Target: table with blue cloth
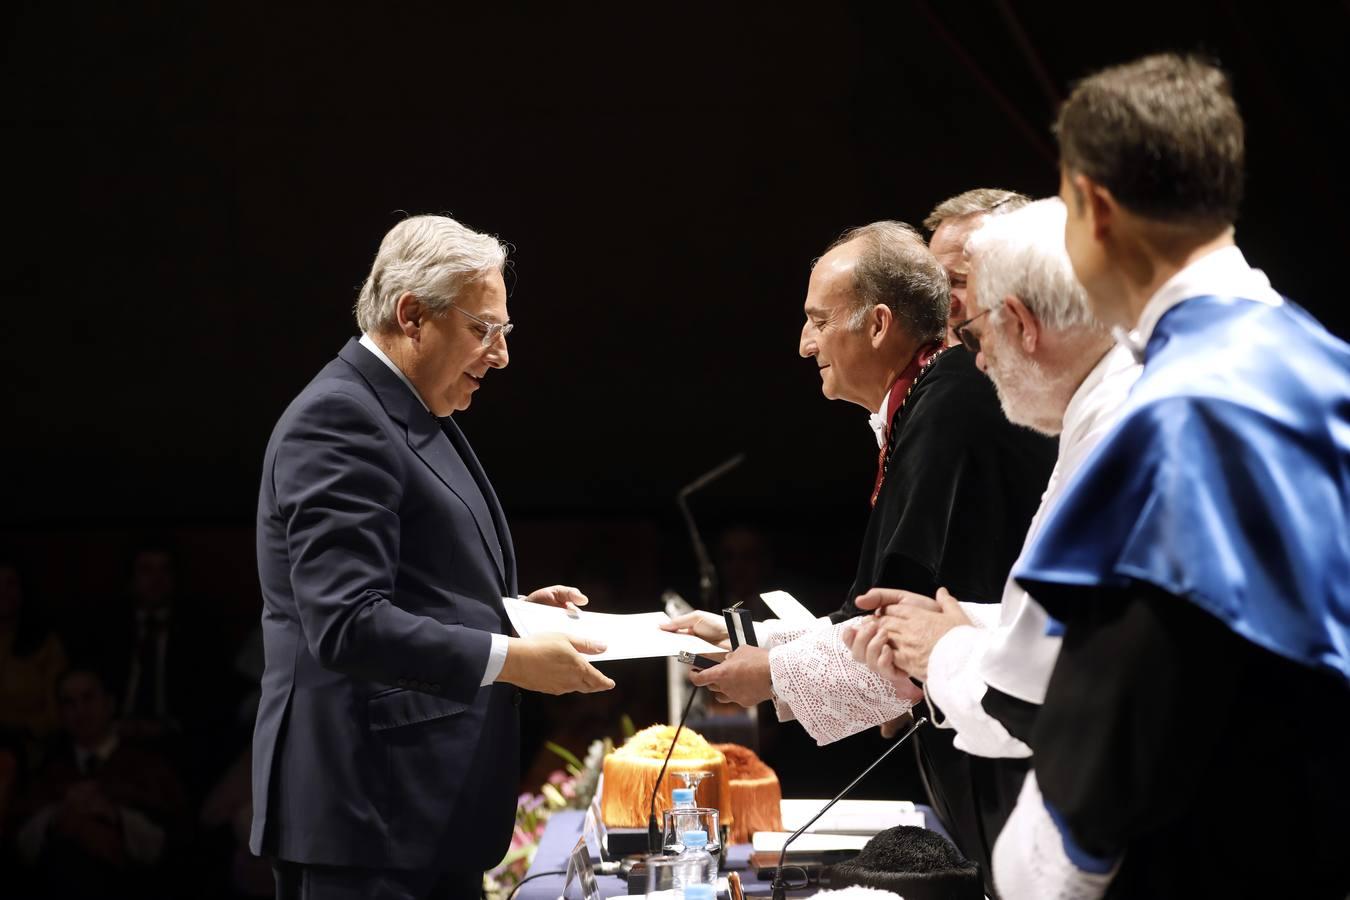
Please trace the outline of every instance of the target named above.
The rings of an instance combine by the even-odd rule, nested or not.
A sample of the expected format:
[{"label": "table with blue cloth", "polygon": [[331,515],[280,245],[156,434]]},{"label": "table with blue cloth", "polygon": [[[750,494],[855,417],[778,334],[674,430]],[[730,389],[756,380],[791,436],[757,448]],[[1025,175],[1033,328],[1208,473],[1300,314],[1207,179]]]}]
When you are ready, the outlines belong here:
[{"label": "table with blue cloth", "polygon": [[[556,900],[563,892],[568,858],[582,834],[585,817],[584,811],[564,810],[554,814],[549,820],[535,857],[526,877],[541,876],[521,885],[516,896],[517,900]],[[729,844],[723,855],[721,875],[734,871],[740,874],[746,893],[767,893],[771,882],[759,880],[749,867],[751,844]],[[596,875],[602,898],[628,896],[625,878],[617,875]],[[915,808],[923,813],[927,827],[947,837],[946,832],[929,806],[915,803]],[[789,892],[791,897],[808,897],[819,889],[815,884],[807,888]],[[540,875],[552,871],[560,873],[553,875]]]}]

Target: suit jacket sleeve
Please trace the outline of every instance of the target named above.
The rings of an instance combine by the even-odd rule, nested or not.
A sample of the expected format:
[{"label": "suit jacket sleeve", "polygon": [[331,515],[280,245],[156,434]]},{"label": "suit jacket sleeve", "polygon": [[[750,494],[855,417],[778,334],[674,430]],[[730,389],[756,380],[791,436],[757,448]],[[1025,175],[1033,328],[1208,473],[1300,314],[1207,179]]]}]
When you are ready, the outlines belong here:
[{"label": "suit jacket sleeve", "polygon": [[395,582],[400,563],[400,505],[403,499],[406,461],[399,456],[387,415],[348,393],[329,393],[299,411],[277,450],[272,475],[279,516],[285,521],[293,593],[305,640],[320,665],[349,675],[383,683],[428,687],[435,693],[472,703],[489,657],[490,633],[445,623],[410,613],[395,604]]}]

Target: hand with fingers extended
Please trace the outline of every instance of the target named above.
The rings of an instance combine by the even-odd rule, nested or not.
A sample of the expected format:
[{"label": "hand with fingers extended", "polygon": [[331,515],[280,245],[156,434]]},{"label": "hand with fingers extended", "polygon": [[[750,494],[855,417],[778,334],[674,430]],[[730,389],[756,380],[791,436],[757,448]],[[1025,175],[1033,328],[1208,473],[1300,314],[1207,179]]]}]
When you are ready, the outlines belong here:
[{"label": "hand with fingers extended", "polygon": [[[944,588],[939,588],[935,599],[907,592],[884,589],[874,589],[855,601],[862,608],[868,608],[866,604],[872,604],[879,612],[873,619],[878,623],[876,627],[886,633],[884,641],[891,649],[891,665],[921,679],[926,678],[929,658],[938,641],[954,628],[973,624],[954,597]],[[864,648],[860,651],[871,666],[872,649]],[[875,648],[875,657],[880,660],[882,647]],[[855,659],[859,652],[854,642]],[[871,640],[878,640],[874,634]]]},{"label": "hand with fingers extended", "polygon": [[877,587],[854,599],[855,604],[859,609],[869,611],[883,611],[892,606],[900,604],[910,604],[917,607],[937,611],[940,607],[937,601],[924,595],[908,591]]},{"label": "hand with fingers extended", "polygon": [[705,611],[695,611],[672,618],[669,622],[662,623],[661,628],[666,631],[690,634],[730,650],[729,638],[724,619],[717,614]]},{"label": "hand with fingers extended", "polygon": [[558,633],[545,633],[523,638],[509,638],[507,657],[498,679],[527,690],[556,695],[574,692],[588,693],[613,689],[614,682],[594,667],[582,654],[602,652],[605,648],[604,643],[590,639]]},{"label": "hand with fingers extended", "polygon": [[524,598],[530,602],[567,609],[571,612],[577,612],[579,608],[588,604],[588,597],[577,588],[560,585],[556,585],[536,590]]},{"label": "hand with fingers extended", "polygon": [[897,664],[895,650],[891,642],[891,626],[887,618],[879,616],[859,617],[840,632],[841,640],[849,647],[854,659],[866,665],[870,670],[890,682],[898,699],[918,702],[923,696],[922,689],[913,683],[908,672]]},{"label": "hand with fingers extended", "polygon": [[690,671],[690,681],[695,685],[707,687],[720,702],[731,702],[749,708],[772,697],[772,682],[768,651],[762,648],[748,645],[743,645],[725,657],[721,663],[708,669]]}]

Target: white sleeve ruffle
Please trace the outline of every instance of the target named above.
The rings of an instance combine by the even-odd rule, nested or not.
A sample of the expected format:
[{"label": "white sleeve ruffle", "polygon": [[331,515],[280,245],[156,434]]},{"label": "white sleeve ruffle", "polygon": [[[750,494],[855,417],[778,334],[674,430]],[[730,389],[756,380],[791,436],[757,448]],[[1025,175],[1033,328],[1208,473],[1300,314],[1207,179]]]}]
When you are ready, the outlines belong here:
[{"label": "white sleeve ruffle", "polygon": [[1027,758],[1032,753],[1026,744],[1010,735],[1001,723],[984,710],[981,702],[988,688],[981,675],[981,662],[996,629],[960,626],[948,632],[935,645],[929,657],[925,694],[930,706],[932,721],[940,728],[956,729],[955,748],[978,756],[994,758]]},{"label": "white sleeve ruffle", "polygon": [[1013,812],[997,839],[992,860],[995,884],[1004,900],[1099,900],[1105,893],[1120,866],[1118,859],[1108,872],[1098,874],[1081,870],[1069,858],[1064,845],[1064,839],[1047,810],[1033,772],[1027,776]]},{"label": "white sleeve ruffle", "polygon": [[914,703],[897,698],[892,684],[854,660],[839,634],[849,623],[830,624],[826,621],[790,640],[777,643],[768,650],[776,706],[780,720],[795,717],[818,744],[822,746],[898,717],[909,711]]}]

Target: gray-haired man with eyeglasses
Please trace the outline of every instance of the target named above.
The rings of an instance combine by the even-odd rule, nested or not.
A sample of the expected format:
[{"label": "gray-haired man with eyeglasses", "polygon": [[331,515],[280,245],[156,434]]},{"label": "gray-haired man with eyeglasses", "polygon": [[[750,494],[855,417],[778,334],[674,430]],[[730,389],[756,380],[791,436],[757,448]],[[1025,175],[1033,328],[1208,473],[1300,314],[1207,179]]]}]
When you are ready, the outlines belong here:
[{"label": "gray-haired man with eyeglasses", "polygon": [[[520,689],[557,693],[606,690],[614,685],[581,655],[604,647],[559,635],[512,638],[501,597],[518,591],[510,530],[485,471],[450,414],[467,408],[489,373],[508,364],[504,245],[443,216],[417,216],[402,221],[385,236],[355,308],[362,336],[351,340],[282,414],[267,448],[256,524],[266,662],[254,741],[254,818],[250,848],[273,857],[279,897],[454,898],[479,895],[483,871],[501,860],[515,821]],[[587,603],[576,589],[556,586],[535,591],[528,599],[557,606]]]}]

